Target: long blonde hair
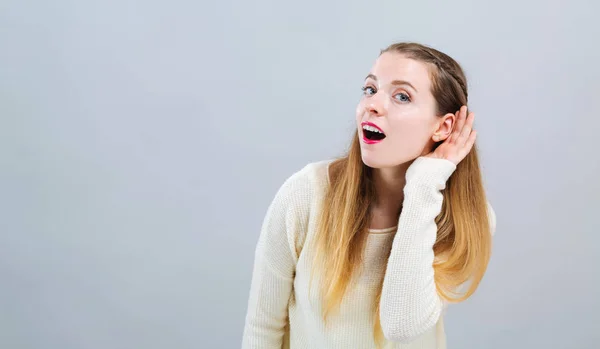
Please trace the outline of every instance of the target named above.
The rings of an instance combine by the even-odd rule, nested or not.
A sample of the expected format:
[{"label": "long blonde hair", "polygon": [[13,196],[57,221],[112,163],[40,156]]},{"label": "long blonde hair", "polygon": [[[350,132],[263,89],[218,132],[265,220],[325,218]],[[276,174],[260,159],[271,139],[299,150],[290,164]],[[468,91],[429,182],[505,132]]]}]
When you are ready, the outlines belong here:
[{"label": "long blonde hair", "polygon": [[[355,132],[353,141],[347,155],[331,163],[329,168],[330,184],[326,192],[314,242],[316,252],[312,275],[319,272],[323,316],[325,320],[338,308],[354,274],[362,260],[371,218],[370,207],[375,194],[371,179],[371,169],[362,162],[358,136]],[[443,192],[443,203],[441,212],[436,219],[438,229],[437,238],[433,248],[436,259],[433,266],[437,291],[442,298],[449,302],[460,302],[471,296],[476,290],[487,268],[491,249],[491,237],[487,204],[476,147],[475,145],[468,155],[459,164],[449,179]],[[380,52],[396,52],[429,65],[432,84],[432,93],[436,100],[438,115],[453,113],[468,102],[467,83],[463,70],[456,61],[444,53],[418,43],[395,43]],[[379,315],[379,303],[383,281],[380,283],[377,297],[373,299],[374,337],[377,343],[381,343],[383,336]],[[468,288],[460,293],[457,287],[468,281]]]}]

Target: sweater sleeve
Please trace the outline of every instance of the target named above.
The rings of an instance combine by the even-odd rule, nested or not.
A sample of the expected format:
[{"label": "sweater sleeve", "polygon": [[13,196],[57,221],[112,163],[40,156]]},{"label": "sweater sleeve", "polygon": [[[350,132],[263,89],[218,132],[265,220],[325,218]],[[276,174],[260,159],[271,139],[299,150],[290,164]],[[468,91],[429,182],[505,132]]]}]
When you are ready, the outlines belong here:
[{"label": "sweater sleeve", "polygon": [[[494,209],[488,201],[487,205],[488,209],[488,216],[490,224],[490,233],[493,237],[495,233],[496,229],[496,215]],[[467,280],[456,288],[457,293],[461,294],[467,291],[470,285],[471,280]],[[450,303],[446,300],[442,300],[443,302],[443,309],[441,315],[442,316],[444,315],[446,310]]]},{"label": "sweater sleeve", "polygon": [[443,303],[436,290],[433,265],[434,259],[433,247],[437,234],[435,219],[441,211],[443,199],[442,191],[445,187],[447,180],[457,167],[450,161],[419,156],[407,170],[403,207],[398,224],[398,230],[394,238],[383,283],[380,305],[380,320],[385,337],[392,341],[408,343],[435,326],[442,311]]},{"label": "sweater sleeve", "polygon": [[298,173],[288,179],[279,189],[268,209],[264,219],[255,252],[253,271],[242,343],[242,349],[281,349],[287,318],[288,303],[291,295],[297,259],[295,245],[296,233],[305,226],[301,218],[308,207],[303,204],[306,200],[306,188]]}]

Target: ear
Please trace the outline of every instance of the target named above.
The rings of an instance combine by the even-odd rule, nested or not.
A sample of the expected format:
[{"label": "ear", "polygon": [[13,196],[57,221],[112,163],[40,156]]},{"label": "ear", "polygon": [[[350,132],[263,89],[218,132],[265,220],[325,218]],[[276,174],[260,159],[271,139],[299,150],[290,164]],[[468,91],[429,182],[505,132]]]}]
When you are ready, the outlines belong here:
[{"label": "ear", "polygon": [[452,133],[453,128],[456,120],[456,114],[449,113],[439,118],[436,124],[436,129],[433,133],[432,138],[434,142],[438,142],[446,140]]}]

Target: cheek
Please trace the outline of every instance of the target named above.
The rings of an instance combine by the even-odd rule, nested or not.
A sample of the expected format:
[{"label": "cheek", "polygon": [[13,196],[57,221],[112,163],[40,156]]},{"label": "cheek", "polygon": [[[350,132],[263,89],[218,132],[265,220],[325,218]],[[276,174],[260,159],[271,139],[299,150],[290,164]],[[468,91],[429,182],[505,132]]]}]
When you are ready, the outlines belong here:
[{"label": "cheek", "polygon": [[358,104],[355,111],[355,117],[357,122],[361,120],[364,113],[364,107],[362,102]]},{"label": "cheek", "polygon": [[400,121],[393,125],[393,133],[391,138],[393,138],[394,147],[403,153],[407,153],[412,155],[420,153],[427,144],[431,134],[429,125],[420,120],[414,119],[410,119],[406,120]]}]

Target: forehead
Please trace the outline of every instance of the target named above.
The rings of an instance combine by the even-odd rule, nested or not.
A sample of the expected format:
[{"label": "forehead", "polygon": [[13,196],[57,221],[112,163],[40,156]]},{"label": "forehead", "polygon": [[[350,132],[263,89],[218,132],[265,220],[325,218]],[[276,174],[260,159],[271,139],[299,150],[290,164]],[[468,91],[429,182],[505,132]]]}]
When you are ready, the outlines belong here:
[{"label": "forehead", "polygon": [[403,80],[412,84],[419,91],[429,91],[431,84],[430,75],[430,71],[428,67],[425,63],[409,58],[399,53],[391,52],[386,52],[378,57],[371,69],[371,74],[375,75],[380,83],[385,84],[395,80]]}]

